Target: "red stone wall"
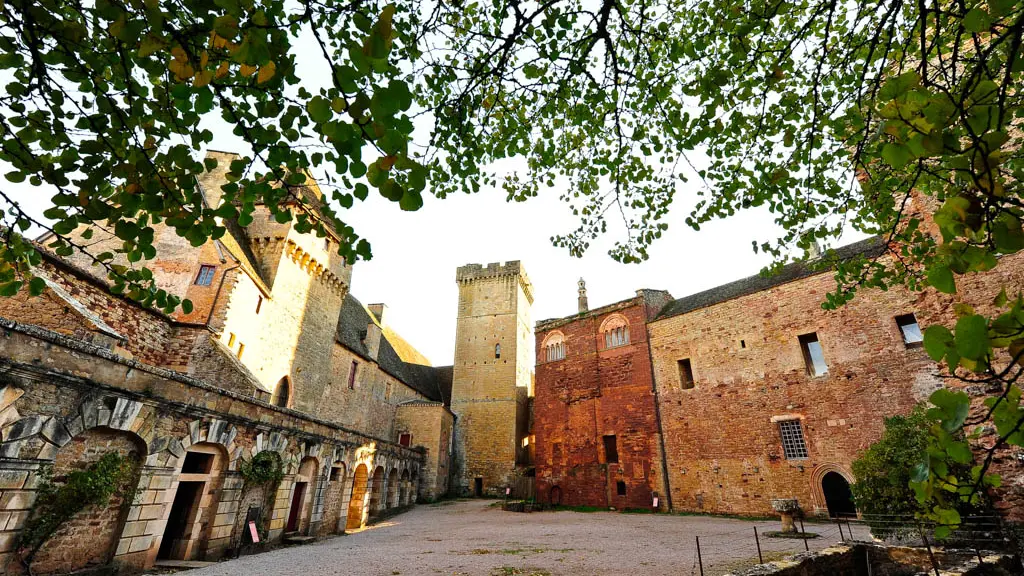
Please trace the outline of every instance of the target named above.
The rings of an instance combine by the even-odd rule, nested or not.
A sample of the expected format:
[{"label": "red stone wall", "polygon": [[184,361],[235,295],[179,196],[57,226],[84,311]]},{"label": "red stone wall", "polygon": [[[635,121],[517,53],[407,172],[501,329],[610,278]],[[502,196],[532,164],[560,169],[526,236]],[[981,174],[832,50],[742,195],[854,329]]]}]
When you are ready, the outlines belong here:
[{"label": "red stone wall", "polygon": [[[835,312],[820,309],[826,293],[835,287],[831,274],[820,274],[649,324],[655,378],[660,399],[670,484],[674,509],[724,513],[771,514],[770,499],[796,497],[806,511],[825,511],[820,477],[832,470],[852,479],[850,464],[860,452],[881,436],[884,416],[907,412],[941,384],[937,367],[920,347],[905,346],[894,316],[914,312],[922,329],[939,322],[950,325],[956,321],[952,303],[963,299],[985,310],[1004,283],[1011,288],[1024,286],[1023,258],[1004,258],[996,271],[963,282],[956,298],[929,292],[919,294],[902,289],[861,291],[853,301]],[[772,418],[800,418],[810,457],[802,460],[784,459],[778,424]],[[829,370],[824,376],[808,376],[798,335],[817,332]],[[689,357],[696,387],[681,389],[677,361]]]},{"label": "red stone wall", "polygon": [[[533,423],[536,442],[536,482],[538,499],[548,501],[553,487],[558,486],[565,505],[611,506],[619,508],[651,508],[653,492],[663,493],[658,432],[642,300],[638,298],[594,311],[579,319],[542,323],[537,330],[537,363]],[[599,330],[602,322],[612,314],[621,314],[629,321],[630,344],[605,350],[605,337]],[[548,334],[558,330],[565,336],[566,359],[547,362],[543,343]],[[602,438],[606,435],[616,435],[619,463],[608,463]],[[626,496],[617,495],[618,481],[625,482]]]}]

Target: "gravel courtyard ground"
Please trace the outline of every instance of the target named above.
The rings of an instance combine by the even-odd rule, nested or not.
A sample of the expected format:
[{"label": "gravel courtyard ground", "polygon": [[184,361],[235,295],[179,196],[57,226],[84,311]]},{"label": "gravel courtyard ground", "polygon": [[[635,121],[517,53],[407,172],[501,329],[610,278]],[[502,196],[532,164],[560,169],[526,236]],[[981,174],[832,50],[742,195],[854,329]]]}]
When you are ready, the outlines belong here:
[{"label": "gravel courtyard ground", "polygon": [[[700,537],[705,574],[710,576],[757,563],[757,551],[753,536],[754,525],[761,531],[778,530],[778,521],[757,522],[697,516],[677,516],[604,512],[585,513],[569,511],[526,513],[504,512],[489,501],[467,500],[420,506],[359,532],[303,546],[290,547],[186,572],[190,576],[280,575],[297,576],[354,575],[362,576],[435,575],[462,576],[502,576],[621,575],[681,576],[697,574],[695,535]],[[804,541],[761,537],[761,545],[766,561],[804,550]],[[822,548],[840,541],[836,524],[807,524],[807,531],[821,533],[821,537],[808,541],[811,549]],[[854,525],[854,536],[865,539],[864,529]]]}]

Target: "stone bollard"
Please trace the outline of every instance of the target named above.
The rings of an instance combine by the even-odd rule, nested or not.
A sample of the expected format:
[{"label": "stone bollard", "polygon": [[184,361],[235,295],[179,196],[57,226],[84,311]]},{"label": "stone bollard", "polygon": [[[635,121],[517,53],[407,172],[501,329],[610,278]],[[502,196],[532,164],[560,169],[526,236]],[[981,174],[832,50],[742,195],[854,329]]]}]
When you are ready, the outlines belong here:
[{"label": "stone bollard", "polygon": [[793,498],[786,499],[772,499],[771,504],[772,508],[781,515],[781,531],[784,533],[793,533],[797,532],[794,522],[795,515],[800,512],[800,508],[797,499]]}]

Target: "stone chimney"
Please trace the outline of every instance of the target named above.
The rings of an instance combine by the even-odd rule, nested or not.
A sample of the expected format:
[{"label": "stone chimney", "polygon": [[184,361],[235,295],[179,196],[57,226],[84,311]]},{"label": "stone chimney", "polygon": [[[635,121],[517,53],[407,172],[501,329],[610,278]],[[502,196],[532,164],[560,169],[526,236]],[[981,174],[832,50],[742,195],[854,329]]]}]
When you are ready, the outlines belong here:
[{"label": "stone chimney", "polygon": [[808,250],[810,259],[815,259],[819,258],[822,254],[822,249],[820,245],[817,240],[812,240]]},{"label": "stone chimney", "polygon": [[382,331],[379,325],[371,321],[367,326],[366,332],[364,337],[363,342],[367,349],[368,355],[375,361],[377,361],[382,337]]},{"label": "stone chimney", "polygon": [[227,184],[226,174],[230,169],[231,162],[241,157],[235,153],[210,150],[206,154],[205,159],[216,160],[217,164],[214,168],[204,171],[198,178],[201,190],[208,205],[215,209],[220,206],[223,193],[221,186]]},{"label": "stone chimney", "polygon": [[381,327],[385,326],[386,322],[385,317],[387,310],[387,306],[382,303],[378,303],[374,304],[367,305],[368,310],[372,313]]},{"label": "stone chimney", "polygon": [[578,282],[578,313],[586,313],[589,309],[585,283],[584,279],[581,277]]}]

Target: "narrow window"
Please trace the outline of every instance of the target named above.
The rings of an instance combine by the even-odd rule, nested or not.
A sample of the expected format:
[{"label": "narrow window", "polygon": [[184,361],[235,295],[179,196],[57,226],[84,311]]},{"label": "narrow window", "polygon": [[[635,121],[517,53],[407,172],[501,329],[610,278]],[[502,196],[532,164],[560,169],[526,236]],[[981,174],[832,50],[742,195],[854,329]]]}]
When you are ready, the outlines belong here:
[{"label": "narrow window", "polygon": [[233,348],[236,341],[236,335],[233,333],[229,333],[228,346],[229,348]]},{"label": "narrow window", "polygon": [[808,374],[812,376],[819,376],[827,373],[828,368],[824,358],[822,347],[815,332],[799,336],[799,340],[803,353]]},{"label": "narrow window", "polygon": [[786,420],[778,422],[784,454],[786,460],[808,459],[808,453],[802,429],[802,425],[800,420]]},{"label": "narrow window", "polygon": [[559,441],[552,444],[552,463],[557,465],[561,463],[562,459],[562,445]]},{"label": "narrow window", "polygon": [[342,474],[342,467],[332,467],[331,469],[329,481],[337,481],[342,479],[341,472]]},{"label": "narrow window", "polygon": [[242,357],[245,347],[244,343],[239,343],[239,346],[237,354],[237,358],[240,360]]},{"label": "narrow window", "polygon": [[212,281],[215,274],[215,266],[209,265],[202,265],[196,278],[194,284],[204,286],[208,286],[212,284]]},{"label": "narrow window", "polygon": [[277,384],[273,392],[271,399],[271,404],[281,407],[288,407],[288,405],[290,394],[290,389],[288,377],[283,377]]},{"label": "narrow window", "polygon": [[690,359],[681,359],[677,361],[681,389],[690,389],[694,388],[695,384]]},{"label": "narrow window", "polygon": [[358,363],[356,361],[352,361],[348,382],[348,388],[353,391],[355,386],[356,372],[358,367]]},{"label": "narrow window", "polygon": [[741,339],[740,342],[741,349],[745,349],[746,347],[745,340]]},{"label": "narrow window", "polygon": [[255,310],[255,313],[258,315],[260,312],[263,303],[263,299],[262,295],[258,295],[258,298]]},{"label": "narrow window", "polygon": [[923,340],[923,336],[918,323],[914,314],[910,314],[900,315],[895,317],[896,322],[900,329],[902,334],[904,343],[908,348],[922,345]]},{"label": "narrow window", "polygon": [[603,440],[606,459],[606,463],[618,463],[617,440],[615,435],[604,435]]},{"label": "narrow window", "polygon": [[411,446],[412,435],[409,433],[401,433],[399,437],[399,445],[407,447]]},{"label": "narrow window", "polygon": [[620,480],[616,482],[616,486],[617,494],[619,496],[626,496],[626,485],[624,481]]},{"label": "narrow window", "polygon": [[324,242],[324,250],[329,252],[330,250],[330,239],[329,237],[325,237]]},{"label": "narrow window", "polygon": [[501,350],[500,343],[496,344],[495,345],[495,359],[499,359],[501,355]]}]

